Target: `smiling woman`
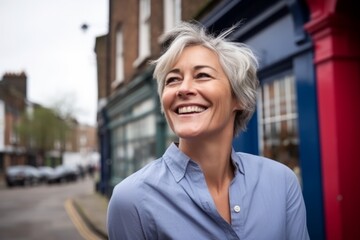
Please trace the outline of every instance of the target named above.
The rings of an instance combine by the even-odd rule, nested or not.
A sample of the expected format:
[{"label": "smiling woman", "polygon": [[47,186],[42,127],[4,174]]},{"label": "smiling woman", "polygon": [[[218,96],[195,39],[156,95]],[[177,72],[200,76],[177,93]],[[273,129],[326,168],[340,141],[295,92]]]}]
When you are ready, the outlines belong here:
[{"label": "smiling woman", "polygon": [[163,111],[170,127],[179,138],[179,142],[171,144],[163,156],[127,178],[115,187],[109,204],[108,215],[108,230],[110,239],[308,239],[305,208],[300,187],[295,174],[286,166],[274,161],[261,157],[234,151],[232,147],[233,137],[244,129],[254,110],[258,83],[256,75],[257,61],[250,49],[244,45],[227,41],[225,37],[234,29],[230,29],[217,37],[207,34],[204,28],[195,24],[183,23],[168,33],[168,37],[172,42],[164,54],[157,60],[152,63],[156,65],[154,75],[158,82],[158,89]]},{"label": "smiling woman", "polygon": [[[181,139],[196,139],[198,141],[201,137],[206,138],[208,142],[212,136],[216,141],[227,140],[231,140],[233,133],[235,116],[237,111],[240,110],[240,106],[231,92],[231,88],[228,80],[219,62],[217,55],[207,48],[200,46],[192,46],[184,49],[184,50],[170,71],[165,78],[165,85],[162,93],[161,100],[168,123],[175,133]],[[204,63],[208,65],[199,65]]]}]

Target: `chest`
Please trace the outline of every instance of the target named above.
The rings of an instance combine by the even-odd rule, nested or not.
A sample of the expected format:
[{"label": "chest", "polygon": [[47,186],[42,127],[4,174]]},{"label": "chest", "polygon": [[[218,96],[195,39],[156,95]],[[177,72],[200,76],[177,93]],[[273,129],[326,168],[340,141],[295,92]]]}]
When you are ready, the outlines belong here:
[{"label": "chest", "polygon": [[183,182],[170,190],[167,189],[162,192],[153,193],[149,194],[150,198],[144,204],[144,209],[141,214],[142,222],[147,226],[145,235],[149,236],[149,239],[255,239],[281,239],[284,234],[285,218],[286,220],[285,208],[286,204],[283,199],[275,194],[269,195],[263,191],[258,191],[255,189],[250,190],[238,182],[233,183],[229,188],[228,203],[225,207],[228,212],[231,219],[231,224],[224,220],[221,214],[218,210],[218,206],[205,186],[200,184],[193,184],[193,182]]}]

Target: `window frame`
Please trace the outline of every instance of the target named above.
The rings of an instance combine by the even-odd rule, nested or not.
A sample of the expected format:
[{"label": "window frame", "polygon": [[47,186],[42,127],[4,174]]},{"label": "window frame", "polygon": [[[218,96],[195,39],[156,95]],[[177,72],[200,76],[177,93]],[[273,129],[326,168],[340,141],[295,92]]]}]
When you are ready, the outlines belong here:
[{"label": "window frame", "polygon": [[139,16],[138,21],[139,19],[138,44],[138,56],[136,60],[134,61],[133,65],[134,67],[138,67],[140,65],[150,56],[151,52],[151,0],[140,0],[139,3]]},{"label": "window frame", "polygon": [[125,65],[124,56],[124,41],[123,32],[121,27],[120,27],[116,29],[115,50],[115,78],[112,83],[112,88],[115,88],[125,80],[125,68],[124,63]]}]

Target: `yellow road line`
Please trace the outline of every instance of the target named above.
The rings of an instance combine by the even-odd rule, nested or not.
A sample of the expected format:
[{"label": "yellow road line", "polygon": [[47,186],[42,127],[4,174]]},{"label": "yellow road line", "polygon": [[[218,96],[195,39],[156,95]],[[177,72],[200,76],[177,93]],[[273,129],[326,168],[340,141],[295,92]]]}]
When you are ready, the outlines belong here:
[{"label": "yellow road line", "polygon": [[70,218],[80,234],[85,240],[100,240],[100,238],[95,234],[91,231],[82,219],[79,214],[75,208],[72,200],[71,199],[67,199],[64,204],[64,206]]}]

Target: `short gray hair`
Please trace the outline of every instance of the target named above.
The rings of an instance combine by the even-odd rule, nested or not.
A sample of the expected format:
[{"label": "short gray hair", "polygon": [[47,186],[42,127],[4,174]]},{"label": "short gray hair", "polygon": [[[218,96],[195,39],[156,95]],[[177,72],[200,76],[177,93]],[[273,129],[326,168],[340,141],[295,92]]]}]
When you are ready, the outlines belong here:
[{"label": "short gray hair", "polygon": [[158,59],[151,62],[152,64],[156,65],[153,76],[157,80],[158,88],[158,93],[161,99],[164,88],[165,79],[167,74],[171,69],[185,48],[189,46],[202,46],[207,48],[217,54],[220,63],[225,73],[228,78],[234,95],[242,107],[236,114],[234,126],[234,137],[241,131],[246,129],[246,126],[252,115],[256,106],[256,99],[258,83],[257,74],[258,62],[254,54],[250,48],[243,43],[231,42],[225,38],[234,31],[237,26],[230,28],[217,36],[209,34],[204,27],[197,23],[182,22],[164,36],[168,39],[171,43],[164,53]]}]

